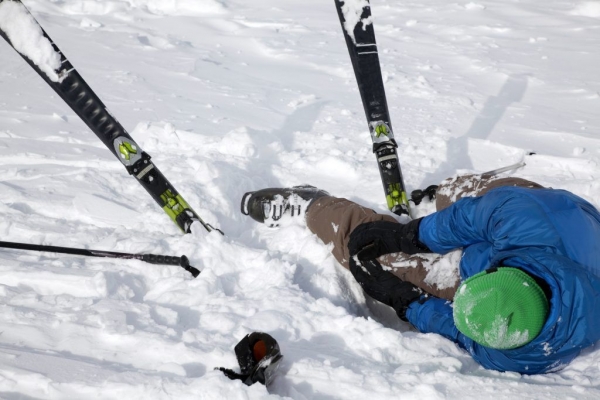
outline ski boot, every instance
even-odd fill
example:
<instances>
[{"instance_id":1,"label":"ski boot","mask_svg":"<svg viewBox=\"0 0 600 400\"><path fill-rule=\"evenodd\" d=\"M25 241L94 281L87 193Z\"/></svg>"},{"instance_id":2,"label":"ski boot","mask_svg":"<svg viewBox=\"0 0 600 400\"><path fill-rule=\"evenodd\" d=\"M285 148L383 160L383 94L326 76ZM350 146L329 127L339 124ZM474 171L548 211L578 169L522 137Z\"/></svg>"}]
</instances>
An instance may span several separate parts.
<instances>
[{"instance_id":1,"label":"ski boot","mask_svg":"<svg viewBox=\"0 0 600 400\"><path fill-rule=\"evenodd\" d=\"M293 218L303 218L310 203L314 200L321 197L329 195L327 192L310 185L302 185L289 188L268 188L253 192L248 192L244 194L241 203L241 210L242 214L247 215L256 221L274 227L279 225L279 220L285 215L289 215Z\"/></svg>"}]
</instances>

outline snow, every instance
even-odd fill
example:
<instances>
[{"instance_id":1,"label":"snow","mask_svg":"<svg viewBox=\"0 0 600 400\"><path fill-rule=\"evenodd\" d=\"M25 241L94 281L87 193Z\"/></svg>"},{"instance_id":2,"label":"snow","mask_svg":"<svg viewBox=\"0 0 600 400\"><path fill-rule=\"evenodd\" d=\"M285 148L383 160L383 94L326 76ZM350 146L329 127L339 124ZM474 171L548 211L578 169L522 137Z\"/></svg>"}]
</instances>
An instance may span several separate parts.
<instances>
[{"instance_id":1,"label":"snow","mask_svg":"<svg viewBox=\"0 0 600 400\"><path fill-rule=\"evenodd\" d=\"M330 249L296 222L271 230L240 214L240 201L244 191L308 183L386 213L385 203L363 110L333 2L296 0L278 1L24 0L39 23L202 219L224 230L225 236L199 228L184 236L106 148L5 42L0 42L0 240L125 252L185 255L203 273L195 280L181 268L110 259L0 250L0 398L65 399L217 399L230 398L357 399L479 399L483 392L497 398L600 398L600 352L591 347L563 370L538 377L484 370L454 344L438 336L419 334L397 318L391 309L366 299L353 279L330 255ZM458 172L482 172L525 160L526 166L510 174L574 192L600 207L600 81L596 68L600 64L597 3L561 0L505 2L486 0L471 2L373 0L372 9L391 115L408 190L424 188ZM266 331L278 340L284 357L270 393L261 385L248 386L226 379L215 367L236 368L234 345L250 331ZM412 212L416 217L431 212L434 205L426 200Z\"/></svg>"},{"instance_id":2,"label":"snow","mask_svg":"<svg viewBox=\"0 0 600 400\"><path fill-rule=\"evenodd\" d=\"M369 0L340 0L343 4L341 9L344 17L344 28L353 41L356 42L354 32L356 26L360 23L362 28L372 23L372 16L367 18L361 18L365 7L369 7Z\"/></svg>"},{"instance_id":3,"label":"snow","mask_svg":"<svg viewBox=\"0 0 600 400\"><path fill-rule=\"evenodd\" d=\"M61 56L53 49L52 45L48 39L44 37L43 32L28 11L20 2L8 1L0 2L0 28L7 35L15 49L26 56L46 74L52 82L59 82L59 77L56 71L61 67Z\"/></svg>"},{"instance_id":4,"label":"snow","mask_svg":"<svg viewBox=\"0 0 600 400\"><path fill-rule=\"evenodd\" d=\"M509 322L508 318L504 318L497 314L491 325L489 331L484 332L485 341L495 348L512 348L521 345L530 341L529 336L529 330L521 331L515 331L511 333L508 333L509 326Z\"/></svg>"}]
</instances>

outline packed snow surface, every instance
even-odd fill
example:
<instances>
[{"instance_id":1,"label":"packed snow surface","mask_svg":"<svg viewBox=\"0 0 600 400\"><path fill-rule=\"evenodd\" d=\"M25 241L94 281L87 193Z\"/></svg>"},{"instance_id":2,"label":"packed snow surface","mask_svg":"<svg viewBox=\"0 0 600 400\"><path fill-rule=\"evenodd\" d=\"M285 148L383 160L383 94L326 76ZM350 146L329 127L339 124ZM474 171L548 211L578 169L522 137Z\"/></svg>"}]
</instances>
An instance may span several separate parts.
<instances>
[{"instance_id":1,"label":"packed snow surface","mask_svg":"<svg viewBox=\"0 0 600 400\"><path fill-rule=\"evenodd\" d=\"M240 200L245 191L307 183L387 213L362 106L333 1L311 0L24 0L26 6L104 102L200 216L226 233L206 233L201 226L184 236L113 155L7 43L0 44L0 240L125 252L186 255L203 273L195 280L182 268L103 258L0 250L0 399L255 399L259 398L328 399L479 399L484 396L502 399L600 399L600 351L590 348L562 371L536 377L485 370L454 344L436 335L421 335L399 320L391 309L366 299L352 277L335 262L328 249L299 222L271 230L240 214ZM457 173L482 172L525 160L526 166L510 174L572 191L600 207L600 53L600 15L597 1L411 1L373 0L371 5L389 105L408 191L425 187ZM272 388L231 381L214 367L237 368L233 346L251 331L266 331L279 341L284 358ZM415 218L434 211L431 202L412 209Z\"/></svg>"}]
</instances>

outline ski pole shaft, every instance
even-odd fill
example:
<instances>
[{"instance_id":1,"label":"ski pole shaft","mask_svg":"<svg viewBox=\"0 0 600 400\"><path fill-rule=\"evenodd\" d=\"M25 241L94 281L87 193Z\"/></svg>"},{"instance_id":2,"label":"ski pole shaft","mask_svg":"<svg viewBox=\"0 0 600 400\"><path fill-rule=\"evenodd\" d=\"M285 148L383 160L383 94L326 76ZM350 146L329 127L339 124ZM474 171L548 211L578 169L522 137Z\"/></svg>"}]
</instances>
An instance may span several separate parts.
<instances>
[{"instance_id":1,"label":"ski pole shaft","mask_svg":"<svg viewBox=\"0 0 600 400\"><path fill-rule=\"evenodd\" d=\"M149 254L138 254L93 250L54 246L28 244L12 242L0 241L0 248L5 248L21 250L59 253L86 256L125 259L137 259L148 263L160 265L175 265L183 268L192 274L194 278L201 274L199 270L190 265L187 257L183 254L181 257Z\"/></svg>"}]
</instances>

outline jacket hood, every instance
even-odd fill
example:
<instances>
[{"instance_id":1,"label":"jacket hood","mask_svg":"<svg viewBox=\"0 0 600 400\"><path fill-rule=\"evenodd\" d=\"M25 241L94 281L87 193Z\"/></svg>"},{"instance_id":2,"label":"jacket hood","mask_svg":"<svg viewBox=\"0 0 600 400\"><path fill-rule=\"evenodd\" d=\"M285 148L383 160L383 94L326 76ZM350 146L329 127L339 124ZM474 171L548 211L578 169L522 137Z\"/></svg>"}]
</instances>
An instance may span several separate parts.
<instances>
[{"instance_id":1,"label":"jacket hood","mask_svg":"<svg viewBox=\"0 0 600 400\"><path fill-rule=\"evenodd\" d=\"M600 279L584 267L565 257L545 250L534 248L526 248L513 251L499 253L491 261L491 266L513 266L547 282L551 292L549 314L540 334L531 342L517 349L503 351L510 359L536 364L546 364L551 360L557 360L556 365L548 365L547 369L559 368L573 359L582 349L591 345L600 339Z\"/></svg>"}]
</instances>

